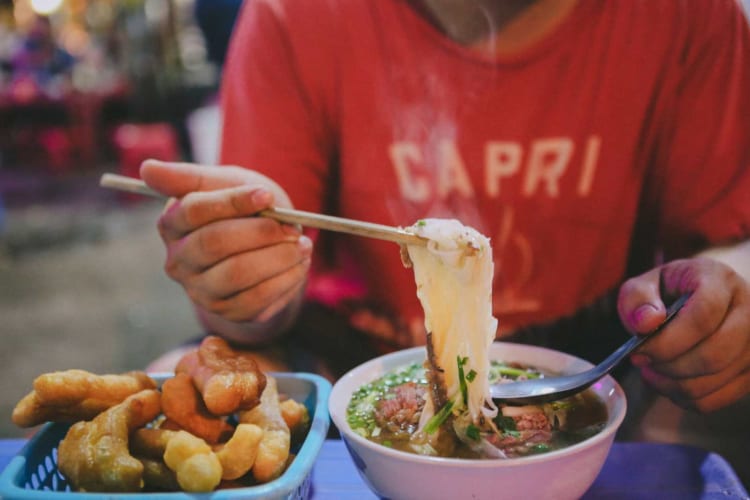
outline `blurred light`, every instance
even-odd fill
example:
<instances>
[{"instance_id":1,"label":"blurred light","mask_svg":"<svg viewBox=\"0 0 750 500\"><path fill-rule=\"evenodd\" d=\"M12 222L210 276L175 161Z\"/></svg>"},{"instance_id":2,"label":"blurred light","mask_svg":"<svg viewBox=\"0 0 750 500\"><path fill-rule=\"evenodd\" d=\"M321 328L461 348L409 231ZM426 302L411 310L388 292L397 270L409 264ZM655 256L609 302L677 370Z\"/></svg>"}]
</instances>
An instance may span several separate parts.
<instances>
[{"instance_id":1,"label":"blurred light","mask_svg":"<svg viewBox=\"0 0 750 500\"><path fill-rule=\"evenodd\" d=\"M90 41L90 35L82 28L80 26L70 25L65 28L61 34L62 46L72 55L78 57L82 57L89 47Z\"/></svg>"},{"instance_id":2,"label":"blurred light","mask_svg":"<svg viewBox=\"0 0 750 500\"><path fill-rule=\"evenodd\" d=\"M19 28L24 29L31 24L36 15L32 9L28 0L17 0L14 4L14 19L16 24Z\"/></svg>"},{"instance_id":3,"label":"blurred light","mask_svg":"<svg viewBox=\"0 0 750 500\"><path fill-rule=\"evenodd\" d=\"M40 15L48 15L53 13L61 7L63 0L31 0L31 6L34 11L35 12Z\"/></svg>"},{"instance_id":4,"label":"blurred light","mask_svg":"<svg viewBox=\"0 0 750 500\"><path fill-rule=\"evenodd\" d=\"M147 0L144 4L144 11L147 21L153 25L160 24L167 20L169 13L169 3L165 0Z\"/></svg>"},{"instance_id":5,"label":"blurred light","mask_svg":"<svg viewBox=\"0 0 750 500\"><path fill-rule=\"evenodd\" d=\"M115 13L112 5L104 2L95 2L88 5L85 16L86 20L91 27L100 29L104 29L112 23L114 19Z\"/></svg>"}]
</instances>

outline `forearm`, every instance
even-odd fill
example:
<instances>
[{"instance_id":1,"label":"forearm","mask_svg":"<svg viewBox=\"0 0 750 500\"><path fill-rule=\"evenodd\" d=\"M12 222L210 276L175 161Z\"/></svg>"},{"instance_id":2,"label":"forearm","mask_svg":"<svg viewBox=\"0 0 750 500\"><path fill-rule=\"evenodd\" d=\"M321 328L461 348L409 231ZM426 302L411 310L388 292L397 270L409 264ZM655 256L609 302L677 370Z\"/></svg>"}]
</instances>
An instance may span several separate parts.
<instances>
[{"instance_id":1,"label":"forearm","mask_svg":"<svg viewBox=\"0 0 750 500\"><path fill-rule=\"evenodd\" d=\"M233 343L250 347L268 345L283 336L291 328L299 314L304 298L304 286L302 291L284 308L266 321L256 321L236 322L228 320L216 314L210 312L198 306L195 306L197 316L207 333L218 335Z\"/></svg>"},{"instance_id":2,"label":"forearm","mask_svg":"<svg viewBox=\"0 0 750 500\"><path fill-rule=\"evenodd\" d=\"M736 244L726 246L710 248L698 254L697 257L705 257L714 259L732 267L736 273L740 275L745 281L750 282L750 240L746 240Z\"/></svg>"}]
</instances>

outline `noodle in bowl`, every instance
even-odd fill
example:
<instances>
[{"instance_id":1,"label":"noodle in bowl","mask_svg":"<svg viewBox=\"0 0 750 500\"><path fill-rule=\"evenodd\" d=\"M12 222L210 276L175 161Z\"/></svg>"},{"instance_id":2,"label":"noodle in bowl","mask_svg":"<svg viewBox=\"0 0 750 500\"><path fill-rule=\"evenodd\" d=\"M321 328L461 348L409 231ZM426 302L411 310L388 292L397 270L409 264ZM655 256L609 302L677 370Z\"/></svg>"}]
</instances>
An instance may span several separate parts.
<instances>
[{"instance_id":1,"label":"noodle in bowl","mask_svg":"<svg viewBox=\"0 0 750 500\"><path fill-rule=\"evenodd\" d=\"M345 375L334 385L329 402L330 414L344 441L360 474L371 489L380 497L401 499L446 498L488 498L541 498L572 499L581 497L595 480L610 450L616 431L624 419L626 408L625 394L615 380L608 376L599 381L591 389L606 406L608 418L598 433L578 443L547 453L516 458L471 459L428 456L401 451L370 441L353 430L347 420L347 408L357 390L387 373L411 363L422 363L427 355L424 347L417 347L385 355L366 362ZM536 367L544 371L565 374L577 373L591 367L590 363L565 353L534 346L496 342L489 347L489 358L497 360L512 361Z\"/></svg>"}]
</instances>

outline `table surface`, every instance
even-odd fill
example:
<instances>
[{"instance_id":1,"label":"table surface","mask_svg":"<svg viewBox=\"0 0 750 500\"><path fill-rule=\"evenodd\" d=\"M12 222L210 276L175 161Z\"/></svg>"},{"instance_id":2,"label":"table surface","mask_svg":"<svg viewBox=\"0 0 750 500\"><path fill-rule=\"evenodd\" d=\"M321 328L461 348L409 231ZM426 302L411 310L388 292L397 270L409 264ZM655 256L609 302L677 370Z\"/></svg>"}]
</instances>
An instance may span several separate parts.
<instances>
[{"instance_id":1,"label":"table surface","mask_svg":"<svg viewBox=\"0 0 750 500\"><path fill-rule=\"evenodd\" d=\"M615 443L600 474L583 499L691 499L750 499L746 490L729 464L719 455L694 447L669 444L643 443ZM313 499L355 500L376 498L361 479L341 440L326 440L314 467L312 479ZM4 469L8 463L20 450L26 441L19 439L0 439L0 470Z\"/></svg>"}]
</instances>

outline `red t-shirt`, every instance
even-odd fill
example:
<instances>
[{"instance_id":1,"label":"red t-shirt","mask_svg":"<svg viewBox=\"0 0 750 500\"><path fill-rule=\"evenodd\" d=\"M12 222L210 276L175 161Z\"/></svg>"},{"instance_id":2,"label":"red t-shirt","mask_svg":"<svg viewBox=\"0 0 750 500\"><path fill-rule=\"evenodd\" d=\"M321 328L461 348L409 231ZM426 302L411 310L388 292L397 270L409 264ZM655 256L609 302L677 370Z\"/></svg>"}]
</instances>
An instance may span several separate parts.
<instances>
[{"instance_id":1,"label":"red t-shirt","mask_svg":"<svg viewBox=\"0 0 750 500\"><path fill-rule=\"evenodd\" d=\"M629 272L643 271L659 251L667 258L687 256L707 246L750 237L750 36L740 6L728 0L685 2L670 0L580 1L569 16L541 42L512 57L488 58L445 37L403 0L246 1L230 49L222 93L224 114L222 162L258 169L285 187L297 208L402 227L424 217L454 217L490 236L495 256L494 307L502 331L571 314L621 282ZM346 267L344 289L360 293L373 307L417 331L423 319L411 271L403 268L395 244L335 235L322 247L335 249L334 263ZM412 342L375 316L360 313L355 320L399 344ZM310 286L311 295L324 296L331 277L316 275Z\"/></svg>"}]
</instances>

